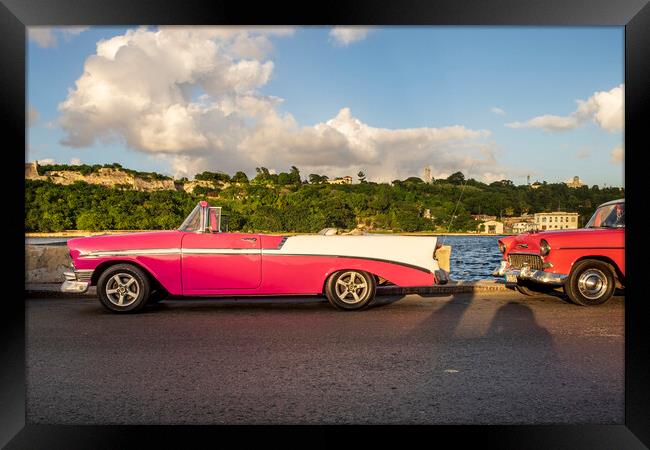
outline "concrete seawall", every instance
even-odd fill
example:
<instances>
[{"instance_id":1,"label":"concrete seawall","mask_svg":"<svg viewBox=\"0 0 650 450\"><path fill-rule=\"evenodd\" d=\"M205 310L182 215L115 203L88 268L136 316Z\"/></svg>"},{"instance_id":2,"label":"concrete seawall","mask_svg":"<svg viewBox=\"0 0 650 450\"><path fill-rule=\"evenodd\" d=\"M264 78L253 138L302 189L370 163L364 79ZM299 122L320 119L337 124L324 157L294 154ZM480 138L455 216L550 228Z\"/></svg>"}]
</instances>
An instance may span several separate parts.
<instances>
[{"instance_id":1,"label":"concrete seawall","mask_svg":"<svg viewBox=\"0 0 650 450\"><path fill-rule=\"evenodd\" d=\"M70 270L71 259L67 245L25 245L25 283L62 283L64 280L63 272Z\"/></svg>"}]
</instances>

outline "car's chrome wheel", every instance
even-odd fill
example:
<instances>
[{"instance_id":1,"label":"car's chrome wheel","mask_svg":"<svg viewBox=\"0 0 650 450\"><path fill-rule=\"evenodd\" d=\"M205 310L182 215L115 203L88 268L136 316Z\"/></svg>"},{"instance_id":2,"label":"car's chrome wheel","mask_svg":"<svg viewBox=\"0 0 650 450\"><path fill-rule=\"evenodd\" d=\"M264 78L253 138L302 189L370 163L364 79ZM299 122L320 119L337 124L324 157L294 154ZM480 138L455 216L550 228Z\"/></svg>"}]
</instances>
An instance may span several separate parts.
<instances>
[{"instance_id":1,"label":"car's chrome wheel","mask_svg":"<svg viewBox=\"0 0 650 450\"><path fill-rule=\"evenodd\" d=\"M563 287L566 294L572 302L584 306L593 306L603 304L611 298L614 292L615 286L615 272L613 267L604 261L588 259L575 263Z\"/></svg>"},{"instance_id":2,"label":"car's chrome wheel","mask_svg":"<svg viewBox=\"0 0 650 450\"><path fill-rule=\"evenodd\" d=\"M100 301L103 306L112 312L121 313L131 313L136 312L142 309L149 299L151 292L151 283L146 273L142 269L132 264L122 263L109 267L100 274L97 283L97 293Z\"/></svg>"},{"instance_id":3,"label":"car's chrome wheel","mask_svg":"<svg viewBox=\"0 0 650 450\"><path fill-rule=\"evenodd\" d=\"M125 307L131 305L137 300L140 290L140 286L135 277L126 273L117 273L110 278L106 284L105 291L110 302L119 307Z\"/></svg>"},{"instance_id":4,"label":"car's chrome wheel","mask_svg":"<svg viewBox=\"0 0 650 450\"><path fill-rule=\"evenodd\" d=\"M342 270L331 275L326 282L324 291L330 303L338 309L347 310L358 310L362 309L370 304L374 298L376 289L376 283L375 276L364 271L356 270Z\"/></svg>"},{"instance_id":5,"label":"car's chrome wheel","mask_svg":"<svg viewBox=\"0 0 650 450\"><path fill-rule=\"evenodd\" d=\"M608 278L602 271L595 268L591 268L581 273L578 279L578 290L583 296L591 300L600 298L608 288Z\"/></svg>"},{"instance_id":6,"label":"car's chrome wheel","mask_svg":"<svg viewBox=\"0 0 650 450\"><path fill-rule=\"evenodd\" d=\"M357 272L351 271L350 272L346 272L337 279L335 288L337 297L342 301L348 304L354 304L364 300L368 292L369 287L368 283L363 276Z\"/></svg>"}]
</instances>

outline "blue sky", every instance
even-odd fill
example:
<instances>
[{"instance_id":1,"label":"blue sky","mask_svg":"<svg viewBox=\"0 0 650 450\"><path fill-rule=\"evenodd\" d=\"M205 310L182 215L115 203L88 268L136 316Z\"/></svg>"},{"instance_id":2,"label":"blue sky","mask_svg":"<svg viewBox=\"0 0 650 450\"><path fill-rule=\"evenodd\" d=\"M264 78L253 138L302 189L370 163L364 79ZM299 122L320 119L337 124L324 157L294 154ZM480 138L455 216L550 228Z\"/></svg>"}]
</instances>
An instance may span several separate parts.
<instances>
[{"instance_id":1,"label":"blue sky","mask_svg":"<svg viewBox=\"0 0 650 450\"><path fill-rule=\"evenodd\" d=\"M95 27L84 29L29 28L27 104L31 107L27 160L50 159L67 164L74 158L86 163L118 162L134 169L181 175L203 170L244 170L250 174L261 164L280 172L294 163L304 171L343 175L363 168L371 179L386 180L413 175L421 176L424 165L431 165L435 177L458 170L487 182L504 177L522 185L529 173L532 180L564 181L577 174L588 184L623 186L621 89L624 79L624 29L620 27L559 28L503 27L394 27L342 29L339 35L330 27L304 27L275 33L264 30L240 30L232 33L182 34L150 27L135 34L135 28ZM116 55L96 55L101 40L124 46ZM103 85L119 102L97 94ZM241 105L254 100L261 110ZM157 68L146 78L143 74L153 65ZM86 74L81 88L74 83ZM576 100L585 102L580 112ZM185 72L177 64L189 64ZM190 92L184 99L178 92Z\"/></svg>"}]
</instances>

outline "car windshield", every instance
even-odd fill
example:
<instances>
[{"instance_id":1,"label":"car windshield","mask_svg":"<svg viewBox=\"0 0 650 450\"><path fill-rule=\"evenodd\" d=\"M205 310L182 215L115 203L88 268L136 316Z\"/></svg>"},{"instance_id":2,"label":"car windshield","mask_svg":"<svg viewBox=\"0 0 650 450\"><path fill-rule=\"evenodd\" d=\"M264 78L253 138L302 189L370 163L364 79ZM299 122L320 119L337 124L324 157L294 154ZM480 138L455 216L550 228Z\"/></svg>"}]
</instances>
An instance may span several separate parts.
<instances>
[{"instance_id":1,"label":"car windshield","mask_svg":"<svg viewBox=\"0 0 650 450\"><path fill-rule=\"evenodd\" d=\"M585 227L588 228L625 228L625 203L616 203L599 207L594 214Z\"/></svg>"},{"instance_id":2,"label":"car windshield","mask_svg":"<svg viewBox=\"0 0 650 450\"><path fill-rule=\"evenodd\" d=\"M195 232L199 230L201 226L201 208L198 204L187 217L179 228L180 231L191 232Z\"/></svg>"}]
</instances>

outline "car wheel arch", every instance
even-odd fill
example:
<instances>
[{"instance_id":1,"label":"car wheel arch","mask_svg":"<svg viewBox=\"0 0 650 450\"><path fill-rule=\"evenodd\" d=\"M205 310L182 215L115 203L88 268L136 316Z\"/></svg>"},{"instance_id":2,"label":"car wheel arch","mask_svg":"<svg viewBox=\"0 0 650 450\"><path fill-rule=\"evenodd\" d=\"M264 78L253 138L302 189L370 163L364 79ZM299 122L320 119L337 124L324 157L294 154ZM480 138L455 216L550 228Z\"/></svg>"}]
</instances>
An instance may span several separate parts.
<instances>
[{"instance_id":1,"label":"car wheel arch","mask_svg":"<svg viewBox=\"0 0 650 450\"><path fill-rule=\"evenodd\" d=\"M91 279L91 285L96 286L98 281L102 274L111 267L120 264L128 264L134 266L143 271L148 278L152 285L157 288L161 288L167 290L157 279L151 272L147 267L135 261L126 259L115 260L105 261L99 264L94 270Z\"/></svg>"},{"instance_id":2,"label":"car wheel arch","mask_svg":"<svg viewBox=\"0 0 650 450\"><path fill-rule=\"evenodd\" d=\"M610 258L606 256L598 255L587 255L579 258L574 261L571 266L571 270L573 270L573 267L578 263L585 260L595 260L600 261L607 264L611 269L615 279L618 284L624 285L625 277L616 263Z\"/></svg>"}]
</instances>

